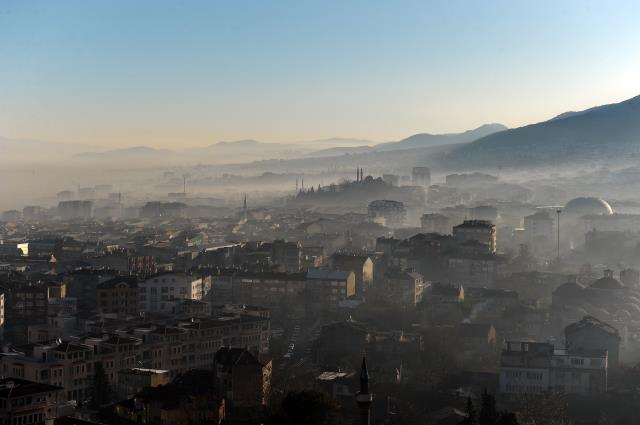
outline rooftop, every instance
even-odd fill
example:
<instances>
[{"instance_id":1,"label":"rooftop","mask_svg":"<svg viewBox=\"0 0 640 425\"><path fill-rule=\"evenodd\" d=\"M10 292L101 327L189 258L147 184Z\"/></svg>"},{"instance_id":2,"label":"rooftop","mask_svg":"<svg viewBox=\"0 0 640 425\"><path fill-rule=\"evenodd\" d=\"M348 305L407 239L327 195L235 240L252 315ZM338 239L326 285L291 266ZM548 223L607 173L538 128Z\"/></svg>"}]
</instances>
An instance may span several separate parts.
<instances>
[{"instance_id":1,"label":"rooftop","mask_svg":"<svg viewBox=\"0 0 640 425\"><path fill-rule=\"evenodd\" d=\"M0 398L8 399L56 391L61 390L62 388L46 384L43 384L21 379L13 378L6 378L4 379L0 379Z\"/></svg>"}]
</instances>

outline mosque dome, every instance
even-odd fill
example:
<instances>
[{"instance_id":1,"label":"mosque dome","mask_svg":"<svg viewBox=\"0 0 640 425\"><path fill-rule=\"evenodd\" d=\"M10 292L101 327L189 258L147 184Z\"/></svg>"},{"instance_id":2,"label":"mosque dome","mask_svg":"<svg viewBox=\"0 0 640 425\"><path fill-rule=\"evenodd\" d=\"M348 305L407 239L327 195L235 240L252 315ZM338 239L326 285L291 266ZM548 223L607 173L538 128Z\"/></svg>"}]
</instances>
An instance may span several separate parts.
<instances>
[{"instance_id":1,"label":"mosque dome","mask_svg":"<svg viewBox=\"0 0 640 425\"><path fill-rule=\"evenodd\" d=\"M603 277L595 281L591 286L591 288L606 290L619 290L624 288L624 285L619 281L613 277L613 272L610 270L605 270Z\"/></svg>"},{"instance_id":2,"label":"mosque dome","mask_svg":"<svg viewBox=\"0 0 640 425\"><path fill-rule=\"evenodd\" d=\"M566 215L576 217L581 217L587 215L610 215L614 213L610 205L603 199L592 197L579 197L571 200L564 206L563 213Z\"/></svg>"}]
</instances>

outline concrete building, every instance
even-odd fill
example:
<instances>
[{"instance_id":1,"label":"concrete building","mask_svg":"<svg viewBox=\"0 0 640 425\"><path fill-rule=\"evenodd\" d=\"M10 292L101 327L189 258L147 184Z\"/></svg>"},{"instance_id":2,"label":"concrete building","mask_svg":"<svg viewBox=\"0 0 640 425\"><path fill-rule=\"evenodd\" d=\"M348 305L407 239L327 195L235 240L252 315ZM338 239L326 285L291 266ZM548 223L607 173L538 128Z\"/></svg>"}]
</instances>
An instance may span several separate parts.
<instances>
[{"instance_id":1,"label":"concrete building","mask_svg":"<svg viewBox=\"0 0 640 425\"><path fill-rule=\"evenodd\" d=\"M96 293L97 297L97 305L100 313L105 314L111 314L119 317L134 316L138 315L138 283L136 277L126 276L121 277L116 277L105 282L98 284Z\"/></svg>"},{"instance_id":2,"label":"concrete building","mask_svg":"<svg viewBox=\"0 0 640 425\"><path fill-rule=\"evenodd\" d=\"M536 244L547 243L554 240L554 221L546 210L540 210L532 214L524 217L524 229L525 227L527 241L532 244Z\"/></svg>"},{"instance_id":3,"label":"concrete building","mask_svg":"<svg viewBox=\"0 0 640 425\"><path fill-rule=\"evenodd\" d=\"M22 214L20 211L16 210L8 210L2 212L2 221L9 222L17 222L21 220L22 218Z\"/></svg>"},{"instance_id":4,"label":"concrete building","mask_svg":"<svg viewBox=\"0 0 640 425\"><path fill-rule=\"evenodd\" d=\"M147 202L140 210L140 217L147 218L182 218L186 216L186 204L179 202L160 202L155 201L151 202Z\"/></svg>"},{"instance_id":5,"label":"concrete building","mask_svg":"<svg viewBox=\"0 0 640 425\"><path fill-rule=\"evenodd\" d=\"M295 273L301 270L302 248L300 242L289 242L282 240L275 240L272 244L272 262L280 267L280 271Z\"/></svg>"},{"instance_id":6,"label":"concrete building","mask_svg":"<svg viewBox=\"0 0 640 425\"><path fill-rule=\"evenodd\" d=\"M382 290L384 297L393 303L401 306L405 308L414 308L422 299L426 285L422 275L416 272L404 272L392 269L385 272L383 281Z\"/></svg>"},{"instance_id":7,"label":"concrete building","mask_svg":"<svg viewBox=\"0 0 640 425\"><path fill-rule=\"evenodd\" d=\"M631 288L637 288L640 284L640 271L632 268L626 268L628 269L621 270L619 274L620 280L626 287Z\"/></svg>"},{"instance_id":8,"label":"concrete building","mask_svg":"<svg viewBox=\"0 0 640 425\"><path fill-rule=\"evenodd\" d=\"M400 185L400 177L399 175L389 174L383 174L382 178L384 182L392 186L397 187Z\"/></svg>"},{"instance_id":9,"label":"concrete building","mask_svg":"<svg viewBox=\"0 0 640 425\"><path fill-rule=\"evenodd\" d=\"M330 258L330 262L332 269L336 270L351 271L355 272L356 286L356 293L361 294L367 292L373 283L374 279L374 267L372 259L368 255L363 255L343 253L335 253Z\"/></svg>"},{"instance_id":10,"label":"concrete building","mask_svg":"<svg viewBox=\"0 0 640 425\"><path fill-rule=\"evenodd\" d=\"M369 203L368 208L368 216L371 221L392 228L402 227L405 223L406 217L406 210L404 205L402 202L391 200L376 200Z\"/></svg>"},{"instance_id":11,"label":"concrete building","mask_svg":"<svg viewBox=\"0 0 640 425\"><path fill-rule=\"evenodd\" d=\"M356 294L355 272L349 271L334 271L322 269L310 269L307 273L306 295L308 300L317 308L334 310L338 308L339 303Z\"/></svg>"},{"instance_id":12,"label":"concrete building","mask_svg":"<svg viewBox=\"0 0 640 425\"><path fill-rule=\"evenodd\" d=\"M268 307L276 307L288 302L294 303L299 301L299 297L303 296L306 286L306 275L302 273L269 272L259 273L230 271L221 273L212 277L213 281L213 299L217 302L230 302L238 304L257 305Z\"/></svg>"},{"instance_id":13,"label":"concrete building","mask_svg":"<svg viewBox=\"0 0 640 425\"><path fill-rule=\"evenodd\" d=\"M174 272L166 272L157 274L138 283L138 306L139 310L145 312L164 313L169 314L173 312L174 303L179 300L188 299L200 300L208 293L211 288L211 277L206 277Z\"/></svg>"},{"instance_id":14,"label":"concrete building","mask_svg":"<svg viewBox=\"0 0 640 425\"><path fill-rule=\"evenodd\" d=\"M542 395L550 392L556 394L575 394L585 396L601 394L607 390L607 356L606 351L588 351L568 349L555 349L551 343L531 342L507 341L501 355L499 386L499 392L506 396L533 395Z\"/></svg>"},{"instance_id":15,"label":"concrete building","mask_svg":"<svg viewBox=\"0 0 640 425\"><path fill-rule=\"evenodd\" d=\"M421 220L421 230L426 233L430 233L449 234L451 230L451 224L449 219L446 215L435 213L431 214L426 214L422 215Z\"/></svg>"},{"instance_id":16,"label":"concrete building","mask_svg":"<svg viewBox=\"0 0 640 425\"><path fill-rule=\"evenodd\" d=\"M195 370L186 372L168 384L155 387L147 387L133 398L117 403L114 407L114 414L121 418L127 423L150 425L155 424L188 425L196 423L204 423L214 425L220 425L225 420L226 408L225 400L219 396L215 383L215 375L212 370Z\"/></svg>"},{"instance_id":17,"label":"concrete building","mask_svg":"<svg viewBox=\"0 0 640 425\"><path fill-rule=\"evenodd\" d=\"M131 368L118 371L118 382L117 393L120 400L128 399L133 397L147 387L152 388L162 385L166 385L170 382L169 375L169 371L157 369Z\"/></svg>"},{"instance_id":18,"label":"concrete building","mask_svg":"<svg viewBox=\"0 0 640 425\"><path fill-rule=\"evenodd\" d=\"M82 344L66 342L50 342L52 343L31 344L13 347L13 351L0 354L0 361L3 375L56 386L62 389L59 395L59 401L67 401L71 400L84 401L90 396L91 390L94 360L94 350L89 346Z\"/></svg>"},{"instance_id":19,"label":"concrete building","mask_svg":"<svg viewBox=\"0 0 640 425\"><path fill-rule=\"evenodd\" d=\"M23 379L11 378L0 379L0 423L11 425L27 425L34 424L53 425L57 416L58 393L60 389L55 386L31 381Z\"/></svg>"},{"instance_id":20,"label":"concrete building","mask_svg":"<svg viewBox=\"0 0 640 425\"><path fill-rule=\"evenodd\" d=\"M272 364L271 360L261 359L255 356L246 349L222 347L215 355L215 374L218 385L233 409L253 409L262 407L267 405L270 397Z\"/></svg>"},{"instance_id":21,"label":"concrete building","mask_svg":"<svg viewBox=\"0 0 640 425\"><path fill-rule=\"evenodd\" d=\"M496 253L496 226L490 222L485 220L466 220L461 224L453 227L453 235L456 240L460 242L475 241L487 246L490 253Z\"/></svg>"},{"instance_id":22,"label":"concrete building","mask_svg":"<svg viewBox=\"0 0 640 425\"><path fill-rule=\"evenodd\" d=\"M614 368L618 367L619 363L621 338L618 330L592 316L585 316L583 319L576 323L571 324L565 328L565 342L568 350L591 351L604 351L608 353L608 361L609 367Z\"/></svg>"},{"instance_id":23,"label":"concrete building","mask_svg":"<svg viewBox=\"0 0 640 425\"><path fill-rule=\"evenodd\" d=\"M498 208L488 205L480 205L475 207L469 208L469 215L472 220L483 220L487 221L496 222L498 218Z\"/></svg>"},{"instance_id":24,"label":"concrete building","mask_svg":"<svg viewBox=\"0 0 640 425\"><path fill-rule=\"evenodd\" d=\"M83 201L77 200L70 201L63 201L59 202L57 209L57 213L60 218L64 220L77 219L87 219L91 218L92 214L93 206L93 202L87 200Z\"/></svg>"},{"instance_id":25,"label":"concrete building","mask_svg":"<svg viewBox=\"0 0 640 425\"><path fill-rule=\"evenodd\" d=\"M465 289L461 286L456 286L449 284L434 283L431 288L428 294L423 295L423 298L426 297L426 312L427 318L431 321L439 322L444 321L459 321L463 319L462 310L462 305L465 299Z\"/></svg>"},{"instance_id":26,"label":"concrete building","mask_svg":"<svg viewBox=\"0 0 640 425\"><path fill-rule=\"evenodd\" d=\"M426 167L412 167L412 184L415 186L420 186L426 189L431 185L431 175L430 168Z\"/></svg>"}]
</instances>

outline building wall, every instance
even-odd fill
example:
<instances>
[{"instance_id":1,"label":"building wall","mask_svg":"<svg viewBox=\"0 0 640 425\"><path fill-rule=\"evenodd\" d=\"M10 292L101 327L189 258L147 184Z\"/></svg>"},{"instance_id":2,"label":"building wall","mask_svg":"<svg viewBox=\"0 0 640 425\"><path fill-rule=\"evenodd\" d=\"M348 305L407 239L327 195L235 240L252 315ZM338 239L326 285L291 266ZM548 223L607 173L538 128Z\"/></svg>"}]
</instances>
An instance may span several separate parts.
<instances>
[{"instance_id":1,"label":"building wall","mask_svg":"<svg viewBox=\"0 0 640 425\"><path fill-rule=\"evenodd\" d=\"M192 299L201 300L211 288L211 278L205 278L177 273L168 273L150 277L139 284L138 295L138 303L140 310L147 312L172 313L173 303L169 302L172 299Z\"/></svg>"}]
</instances>

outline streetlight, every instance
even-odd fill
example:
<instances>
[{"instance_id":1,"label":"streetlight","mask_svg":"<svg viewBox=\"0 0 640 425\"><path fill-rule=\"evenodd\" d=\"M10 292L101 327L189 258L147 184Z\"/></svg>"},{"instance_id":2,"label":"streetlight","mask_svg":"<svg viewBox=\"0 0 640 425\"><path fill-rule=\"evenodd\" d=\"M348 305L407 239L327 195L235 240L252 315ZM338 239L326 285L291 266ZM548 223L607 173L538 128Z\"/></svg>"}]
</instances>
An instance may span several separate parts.
<instances>
[{"instance_id":1,"label":"streetlight","mask_svg":"<svg viewBox=\"0 0 640 425\"><path fill-rule=\"evenodd\" d=\"M557 217L557 254L558 262L560 259L560 215L562 211L561 207L556 209Z\"/></svg>"}]
</instances>

